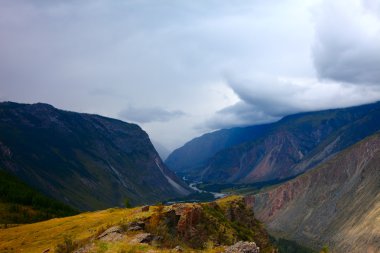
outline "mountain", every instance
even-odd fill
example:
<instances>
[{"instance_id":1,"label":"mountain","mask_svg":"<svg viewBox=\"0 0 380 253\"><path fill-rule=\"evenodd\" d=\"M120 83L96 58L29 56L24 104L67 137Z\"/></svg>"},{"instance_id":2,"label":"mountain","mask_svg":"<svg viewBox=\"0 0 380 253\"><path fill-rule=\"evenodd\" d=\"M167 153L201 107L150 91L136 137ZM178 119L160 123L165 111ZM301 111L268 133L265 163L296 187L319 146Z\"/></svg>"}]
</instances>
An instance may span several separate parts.
<instances>
[{"instance_id":1,"label":"mountain","mask_svg":"<svg viewBox=\"0 0 380 253\"><path fill-rule=\"evenodd\" d=\"M158 142L154 140L152 140L152 144L153 144L157 152L160 156L162 160L164 160L169 156L170 152L170 150L165 147L165 146Z\"/></svg>"},{"instance_id":2,"label":"mountain","mask_svg":"<svg viewBox=\"0 0 380 253\"><path fill-rule=\"evenodd\" d=\"M281 185L253 196L254 211L257 218L266 223L267 227L272 234L294 240L317 249L321 245L328 245L332 252L343 253L347 252L358 253L368 252L369 253L380 252L380 134L375 134L341 152L326 162L300 176Z\"/></svg>"},{"instance_id":3,"label":"mountain","mask_svg":"<svg viewBox=\"0 0 380 253\"><path fill-rule=\"evenodd\" d=\"M180 168L177 162L169 161L168 165L175 171L185 168L189 171L196 170L197 179L205 182L218 183L250 183L281 180L293 177L302 173L328 159L334 154L372 134L380 129L380 102L377 103L347 108L303 113L288 116L275 123L259 126L261 130L252 135L247 134L248 141L222 149L214 155L209 156L207 162L197 168L191 163L182 164ZM200 137L181 148L177 153L188 154L187 161L191 161L191 150L203 151L202 141L205 137ZM208 145L219 145L217 140ZM218 132L209 134L213 136L219 136ZM205 153L210 154L206 145ZM213 139L209 135L208 140ZM169 157L175 157L174 153ZM240 129L233 129L239 132ZM186 147L191 145L191 149ZM180 155L175 161L181 157Z\"/></svg>"},{"instance_id":4,"label":"mountain","mask_svg":"<svg viewBox=\"0 0 380 253\"><path fill-rule=\"evenodd\" d=\"M242 127L238 127L230 129L224 129L210 133L205 134L190 141L183 146L173 151L164 162L175 172L184 173L190 173L192 171L205 166L210 158L215 155L219 151L244 142L254 140L266 133L270 127L270 125L257 125L259 126Z\"/></svg>"},{"instance_id":5,"label":"mountain","mask_svg":"<svg viewBox=\"0 0 380 253\"><path fill-rule=\"evenodd\" d=\"M254 241L260 249L260 253L272 253L276 252L270 241L267 233L262 224L255 218L251 208L242 197L232 196L215 202L205 203L185 203L168 206L154 206L138 207L130 209L122 208L116 208L100 211L83 213L79 215L5 229L0 229L0 252L27 252L31 253L52 252L80 252L84 253L95 252L205 252L223 252L230 245L240 241ZM256 247L255 243L249 243L250 246Z\"/></svg>"},{"instance_id":6,"label":"mountain","mask_svg":"<svg viewBox=\"0 0 380 253\"><path fill-rule=\"evenodd\" d=\"M49 219L58 217L62 217L77 214L78 212L72 208L53 199L47 197L19 180L15 177L4 171L0 170L0 224L6 227L10 224L15 224L30 223Z\"/></svg>"},{"instance_id":7,"label":"mountain","mask_svg":"<svg viewBox=\"0 0 380 253\"><path fill-rule=\"evenodd\" d=\"M84 114L59 110L50 105L44 104L19 104L7 102L0 104L0 167L17 177L29 185L47 195L81 210L91 210L123 205L126 199L133 204L152 203L169 198L184 196L189 193L187 186L181 181L164 165L150 141L148 136L139 126L96 115Z\"/></svg>"}]
</instances>

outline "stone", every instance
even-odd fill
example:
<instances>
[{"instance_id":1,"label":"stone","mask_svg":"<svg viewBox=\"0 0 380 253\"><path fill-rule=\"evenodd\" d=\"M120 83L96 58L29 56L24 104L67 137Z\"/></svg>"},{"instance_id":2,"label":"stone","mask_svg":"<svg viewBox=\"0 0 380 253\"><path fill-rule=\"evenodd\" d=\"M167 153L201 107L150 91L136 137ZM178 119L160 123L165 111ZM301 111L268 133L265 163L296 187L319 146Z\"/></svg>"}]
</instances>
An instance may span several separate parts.
<instances>
[{"instance_id":1,"label":"stone","mask_svg":"<svg viewBox=\"0 0 380 253\"><path fill-rule=\"evenodd\" d=\"M136 235L133 241L133 242L138 243L149 243L153 241L155 236L149 233L142 233L137 235Z\"/></svg>"},{"instance_id":2,"label":"stone","mask_svg":"<svg viewBox=\"0 0 380 253\"><path fill-rule=\"evenodd\" d=\"M145 205L147 206L143 206L141 209L142 212L146 212L149 211L150 207L151 206Z\"/></svg>"},{"instance_id":3,"label":"stone","mask_svg":"<svg viewBox=\"0 0 380 253\"><path fill-rule=\"evenodd\" d=\"M175 247L174 250L176 252L183 252L182 246L181 248L179 245Z\"/></svg>"},{"instance_id":4,"label":"stone","mask_svg":"<svg viewBox=\"0 0 380 253\"><path fill-rule=\"evenodd\" d=\"M225 253L260 253L259 246L258 248L254 242L246 242L240 241L235 244L231 246L227 247L227 248L225 251Z\"/></svg>"},{"instance_id":5,"label":"stone","mask_svg":"<svg viewBox=\"0 0 380 253\"><path fill-rule=\"evenodd\" d=\"M106 241L117 241L122 239L123 237L122 232L123 234L123 229L119 226L113 226L105 231L100 235L96 238L99 240Z\"/></svg>"},{"instance_id":6,"label":"stone","mask_svg":"<svg viewBox=\"0 0 380 253\"><path fill-rule=\"evenodd\" d=\"M127 231L139 231L144 229L145 227L145 223L142 221L134 221L136 222L131 222L127 224Z\"/></svg>"}]
</instances>

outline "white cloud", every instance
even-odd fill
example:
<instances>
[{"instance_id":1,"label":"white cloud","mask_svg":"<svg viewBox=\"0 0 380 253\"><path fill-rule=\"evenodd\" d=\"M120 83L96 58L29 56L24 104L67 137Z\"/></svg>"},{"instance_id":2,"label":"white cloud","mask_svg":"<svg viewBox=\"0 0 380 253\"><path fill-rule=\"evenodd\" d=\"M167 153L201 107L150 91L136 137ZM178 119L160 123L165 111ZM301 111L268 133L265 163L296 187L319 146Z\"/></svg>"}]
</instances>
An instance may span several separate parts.
<instances>
[{"instance_id":1,"label":"white cloud","mask_svg":"<svg viewBox=\"0 0 380 253\"><path fill-rule=\"evenodd\" d=\"M164 0L152 1L88 0L80 1L8 0L0 2L0 97L5 100L24 102L47 102L64 109L101 114L113 117L126 116L119 113L129 106L128 118L140 121L143 128L156 140L171 149L200 134L218 127L261 122L276 119L287 113L305 110L355 104L379 98L376 87L370 87L366 84L378 81L378 36L379 0L364 0L363 6L358 0L338 1L303 0L267 1L178 1ZM279 80L283 77L292 77L290 81ZM180 118L178 112L187 112Z\"/></svg>"}]
</instances>

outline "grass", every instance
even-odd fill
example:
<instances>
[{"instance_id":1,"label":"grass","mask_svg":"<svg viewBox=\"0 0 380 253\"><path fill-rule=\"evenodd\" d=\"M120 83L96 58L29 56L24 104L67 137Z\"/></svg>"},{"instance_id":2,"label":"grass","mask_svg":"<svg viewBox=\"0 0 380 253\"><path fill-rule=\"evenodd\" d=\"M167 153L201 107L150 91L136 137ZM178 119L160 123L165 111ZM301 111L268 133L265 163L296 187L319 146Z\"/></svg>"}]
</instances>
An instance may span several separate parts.
<instances>
[{"instance_id":1,"label":"grass","mask_svg":"<svg viewBox=\"0 0 380 253\"><path fill-rule=\"evenodd\" d=\"M24 183L14 176L0 169L0 224L29 223L45 220L57 217L62 217L76 214L79 212L72 208L42 194Z\"/></svg>"},{"instance_id":2,"label":"grass","mask_svg":"<svg viewBox=\"0 0 380 253\"><path fill-rule=\"evenodd\" d=\"M32 253L37 252L39 253L47 249L53 249L65 240L65 237L70 237L75 238L76 241L85 241L106 228L117 224L124 223L149 215L149 212L139 212L139 208L134 208L132 209L110 209L98 212L84 213L75 216L62 218L57 218L47 221L24 225L6 229L0 229L0 252L28 252Z\"/></svg>"},{"instance_id":3,"label":"grass","mask_svg":"<svg viewBox=\"0 0 380 253\"><path fill-rule=\"evenodd\" d=\"M102 211L82 213L71 217L57 218L32 224L27 224L5 229L0 229L0 252L4 253L17 252L40 253L48 249L52 252L61 253L67 253L76 248L87 246L91 247L91 252L101 253L154 252L169 252L178 245L186 252L204 252L215 253L224 251L224 247L219 245L229 245L241 240L254 240L260 245L267 247L268 251L261 251L265 253L272 249L268 236L263 228L254 217L252 212L244 206L242 197L234 196L229 196L211 203L191 203L169 206L153 206L146 212L142 212L141 207L129 208L115 208ZM108 241L93 240L108 228L117 225L126 228L128 223L137 220L143 220L147 221L145 230L155 235L162 236L163 241L152 245L136 243L133 239L140 232L125 232L122 240L112 242ZM195 222L192 227L186 227L185 233L190 233L195 229L197 233L189 237L185 235L180 236L177 229L178 216L172 213L176 210L199 210L193 213L188 213L184 216ZM229 218L228 213L234 213L235 218ZM196 223L193 214L199 213Z\"/></svg>"}]
</instances>

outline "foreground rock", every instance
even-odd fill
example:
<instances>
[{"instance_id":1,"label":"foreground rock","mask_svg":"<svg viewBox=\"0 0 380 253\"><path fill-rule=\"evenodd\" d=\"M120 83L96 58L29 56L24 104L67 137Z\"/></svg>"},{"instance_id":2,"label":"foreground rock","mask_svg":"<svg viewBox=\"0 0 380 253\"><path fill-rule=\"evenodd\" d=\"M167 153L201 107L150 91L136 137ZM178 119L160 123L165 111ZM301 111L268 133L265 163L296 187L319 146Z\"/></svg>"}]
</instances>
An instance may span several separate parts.
<instances>
[{"instance_id":1,"label":"foreground rock","mask_svg":"<svg viewBox=\"0 0 380 253\"><path fill-rule=\"evenodd\" d=\"M254 242L247 242L239 241L239 242L231 246L226 249L225 253L260 253L259 246L258 248Z\"/></svg>"},{"instance_id":2,"label":"foreground rock","mask_svg":"<svg viewBox=\"0 0 380 253\"><path fill-rule=\"evenodd\" d=\"M96 238L99 240L112 242L121 240L123 237L123 229L119 226L113 226L105 231L100 235Z\"/></svg>"}]
</instances>

